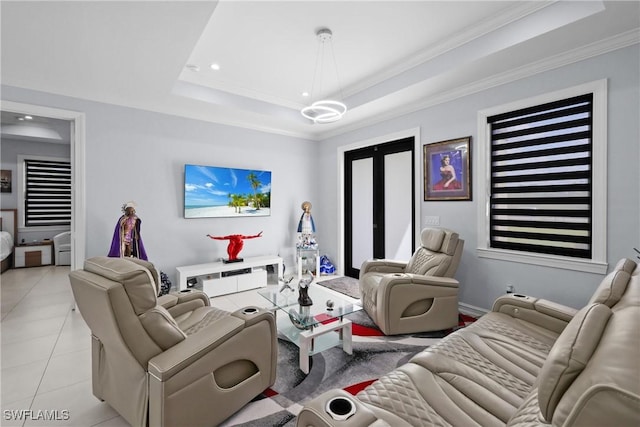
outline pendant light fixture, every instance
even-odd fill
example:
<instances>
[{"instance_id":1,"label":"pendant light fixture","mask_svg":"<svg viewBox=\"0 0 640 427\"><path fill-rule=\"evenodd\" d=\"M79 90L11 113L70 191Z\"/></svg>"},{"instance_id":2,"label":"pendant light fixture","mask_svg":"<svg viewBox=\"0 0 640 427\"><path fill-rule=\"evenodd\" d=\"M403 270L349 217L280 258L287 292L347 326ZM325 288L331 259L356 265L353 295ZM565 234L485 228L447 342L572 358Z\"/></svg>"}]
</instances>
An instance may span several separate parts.
<instances>
[{"instance_id":1,"label":"pendant light fixture","mask_svg":"<svg viewBox=\"0 0 640 427\"><path fill-rule=\"evenodd\" d=\"M348 109L345 104L339 100L323 99L314 102L301 110L301 114L305 117L318 124L335 122L341 119ZM325 63L325 53L327 45L329 46L340 94L343 99L342 91L338 77L337 67L333 50L332 37L331 29L323 28L316 33L320 44L316 61L316 66L312 85L311 96L313 97L316 85L316 76L320 73L320 79L318 93L322 93L322 75Z\"/></svg>"}]
</instances>

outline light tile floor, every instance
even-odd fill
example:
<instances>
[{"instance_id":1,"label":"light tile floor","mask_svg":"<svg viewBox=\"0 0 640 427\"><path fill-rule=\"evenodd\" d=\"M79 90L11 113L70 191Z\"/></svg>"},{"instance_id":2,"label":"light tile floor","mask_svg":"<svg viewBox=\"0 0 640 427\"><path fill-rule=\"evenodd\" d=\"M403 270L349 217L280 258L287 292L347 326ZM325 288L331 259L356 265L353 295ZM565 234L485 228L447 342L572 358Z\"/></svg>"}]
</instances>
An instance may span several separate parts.
<instances>
[{"instance_id":1,"label":"light tile floor","mask_svg":"<svg viewBox=\"0 0 640 427\"><path fill-rule=\"evenodd\" d=\"M91 391L90 331L78 311L72 309L74 304L68 277L69 267L55 266L9 269L0 276L1 301L0 346L1 426L31 426L126 427L130 426L109 405L96 399ZM253 290L211 299L212 305L231 312L248 305L267 306L268 302ZM44 418L51 415L53 420Z\"/></svg>"}]
</instances>

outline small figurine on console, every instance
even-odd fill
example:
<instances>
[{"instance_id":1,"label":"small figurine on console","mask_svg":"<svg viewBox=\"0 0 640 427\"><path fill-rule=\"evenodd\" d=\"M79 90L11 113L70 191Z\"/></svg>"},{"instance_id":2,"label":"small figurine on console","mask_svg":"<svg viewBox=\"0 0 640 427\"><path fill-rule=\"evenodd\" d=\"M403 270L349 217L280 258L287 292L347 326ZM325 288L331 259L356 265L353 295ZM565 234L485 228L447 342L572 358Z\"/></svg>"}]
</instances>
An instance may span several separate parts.
<instances>
[{"instance_id":1,"label":"small figurine on console","mask_svg":"<svg viewBox=\"0 0 640 427\"><path fill-rule=\"evenodd\" d=\"M229 240L227 251L229 257L227 260L223 260L223 262L228 263L237 262L241 262L244 260L242 258L238 258L238 253L242 250L243 246L243 239L251 239L261 237L262 231L255 235L248 236L237 234L230 235L224 236L212 236L207 233L207 237L216 240Z\"/></svg>"}]
</instances>

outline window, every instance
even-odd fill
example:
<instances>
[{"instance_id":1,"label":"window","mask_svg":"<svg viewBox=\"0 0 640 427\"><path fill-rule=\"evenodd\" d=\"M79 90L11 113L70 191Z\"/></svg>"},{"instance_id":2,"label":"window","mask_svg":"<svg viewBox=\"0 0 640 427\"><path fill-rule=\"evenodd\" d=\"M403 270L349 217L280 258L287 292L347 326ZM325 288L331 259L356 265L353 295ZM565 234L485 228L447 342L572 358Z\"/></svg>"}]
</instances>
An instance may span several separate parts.
<instances>
[{"instance_id":1,"label":"window","mask_svg":"<svg viewBox=\"0 0 640 427\"><path fill-rule=\"evenodd\" d=\"M38 158L25 158L23 166L24 170L24 185L23 189L24 207L24 227L53 226L67 226L71 224L71 166L69 160Z\"/></svg>"},{"instance_id":2,"label":"window","mask_svg":"<svg viewBox=\"0 0 640 427\"><path fill-rule=\"evenodd\" d=\"M583 270L585 263L604 263L603 243L595 238L603 233L602 207L606 208L606 201L597 197L604 190L595 183L606 178L602 174L602 165L596 161L595 152L601 152L605 142L596 131L601 125L598 121L596 103L603 98L592 88L582 87L575 90L566 91L530 102L520 103L519 108L494 109L481 115L481 124L487 157L483 162L486 168L488 190L484 201L485 217L481 225L485 230L486 250L497 254L528 258L525 262L549 265L548 261L563 263L570 268Z\"/></svg>"},{"instance_id":3,"label":"window","mask_svg":"<svg viewBox=\"0 0 640 427\"><path fill-rule=\"evenodd\" d=\"M488 121L491 131L491 165L490 247L587 258L591 258L592 219L591 214L591 189L592 93L572 98L489 117Z\"/></svg>"}]
</instances>

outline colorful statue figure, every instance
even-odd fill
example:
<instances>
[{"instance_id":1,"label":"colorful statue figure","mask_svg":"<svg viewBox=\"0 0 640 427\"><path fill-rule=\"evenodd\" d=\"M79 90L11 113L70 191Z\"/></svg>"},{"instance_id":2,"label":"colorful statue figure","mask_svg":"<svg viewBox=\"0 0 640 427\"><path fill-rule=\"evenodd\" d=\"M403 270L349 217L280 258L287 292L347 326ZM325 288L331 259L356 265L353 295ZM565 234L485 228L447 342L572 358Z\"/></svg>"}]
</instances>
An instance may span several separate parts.
<instances>
[{"instance_id":1,"label":"colorful statue figure","mask_svg":"<svg viewBox=\"0 0 640 427\"><path fill-rule=\"evenodd\" d=\"M212 236L207 233L207 237L217 240L229 240L227 251L229 257L228 260L224 260L224 262L240 262L244 259L238 257L239 252L243 249L243 239L251 239L261 237L262 231L255 235L250 236L246 236L238 234L223 236Z\"/></svg>"},{"instance_id":2,"label":"colorful statue figure","mask_svg":"<svg viewBox=\"0 0 640 427\"><path fill-rule=\"evenodd\" d=\"M300 218L297 230L298 238L297 247L308 249L317 249L317 244L315 236L315 225L310 211L312 206L310 202L304 201L301 206L303 212Z\"/></svg>"},{"instance_id":3,"label":"colorful statue figure","mask_svg":"<svg viewBox=\"0 0 640 427\"><path fill-rule=\"evenodd\" d=\"M109 253L108 254L109 257L133 257L145 260L149 260L148 259L142 240L140 232L142 220L136 214L136 204L131 201L122 206L123 215L119 219L116 224Z\"/></svg>"}]
</instances>

